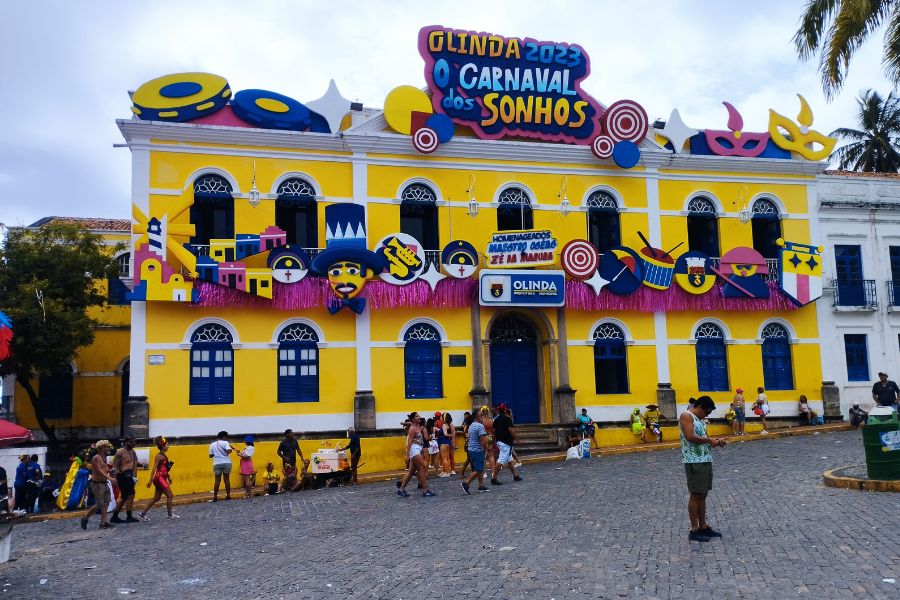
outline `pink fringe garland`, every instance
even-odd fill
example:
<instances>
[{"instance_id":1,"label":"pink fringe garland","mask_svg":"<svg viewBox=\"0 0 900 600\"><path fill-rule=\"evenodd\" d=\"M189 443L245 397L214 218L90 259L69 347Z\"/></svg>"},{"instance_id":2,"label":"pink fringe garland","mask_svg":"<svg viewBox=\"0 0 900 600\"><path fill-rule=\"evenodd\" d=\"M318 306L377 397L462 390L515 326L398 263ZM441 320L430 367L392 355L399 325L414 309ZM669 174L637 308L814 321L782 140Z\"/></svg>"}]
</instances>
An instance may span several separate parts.
<instances>
[{"instance_id":1,"label":"pink fringe garland","mask_svg":"<svg viewBox=\"0 0 900 600\"><path fill-rule=\"evenodd\" d=\"M644 286L629 296L619 296L604 289L598 296L584 282L568 280L566 284L566 308L579 311L631 311L635 312L714 311L784 311L798 308L780 290L776 282L768 282L771 296L767 299L728 298L722 295L722 283L717 283L711 291L701 295L688 294L675 284L663 292ZM297 284L283 284L275 281L272 301L237 290L204 281L193 282L199 293L198 306L217 307L265 308L293 311L314 308L326 308L334 297L326 279L308 276ZM378 280L368 282L362 293L371 309L411 307L450 308L468 307L476 300L478 281L474 279L447 279L440 280L433 292L425 281L417 281L404 286L397 286Z\"/></svg>"}]
</instances>

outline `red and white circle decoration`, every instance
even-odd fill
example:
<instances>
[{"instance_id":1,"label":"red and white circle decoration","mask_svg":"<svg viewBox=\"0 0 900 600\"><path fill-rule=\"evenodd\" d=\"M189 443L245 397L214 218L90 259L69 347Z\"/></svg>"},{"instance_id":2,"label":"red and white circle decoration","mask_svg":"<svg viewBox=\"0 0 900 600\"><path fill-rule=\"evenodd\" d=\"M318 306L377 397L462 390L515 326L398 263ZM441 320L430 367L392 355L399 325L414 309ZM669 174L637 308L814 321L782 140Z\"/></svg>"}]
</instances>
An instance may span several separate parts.
<instances>
[{"instance_id":1,"label":"red and white circle decoration","mask_svg":"<svg viewBox=\"0 0 900 600\"><path fill-rule=\"evenodd\" d=\"M609 159L612 155L615 142L612 138L606 135L598 135L593 141L591 147L593 154L600 159Z\"/></svg>"},{"instance_id":2,"label":"red and white circle decoration","mask_svg":"<svg viewBox=\"0 0 900 600\"><path fill-rule=\"evenodd\" d=\"M569 242L563 247L560 256L560 261L563 268L568 275L575 279L584 280L591 278L597 271L599 263L599 256L595 247L587 241L577 239Z\"/></svg>"},{"instance_id":3,"label":"red and white circle decoration","mask_svg":"<svg viewBox=\"0 0 900 600\"><path fill-rule=\"evenodd\" d=\"M647 133L649 124L647 114L641 105L631 100L621 100L613 103L606 110L603 116L603 129L615 142L626 140L638 143L644 138Z\"/></svg>"},{"instance_id":4,"label":"red and white circle decoration","mask_svg":"<svg viewBox=\"0 0 900 600\"><path fill-rule=\"evenodd\" d=\"M439 142L438 134L432 129L428 127L422 127L413 134L412 142L415 149L422 153L432 153L438 148Z\"/></svg>"}]
</instances>

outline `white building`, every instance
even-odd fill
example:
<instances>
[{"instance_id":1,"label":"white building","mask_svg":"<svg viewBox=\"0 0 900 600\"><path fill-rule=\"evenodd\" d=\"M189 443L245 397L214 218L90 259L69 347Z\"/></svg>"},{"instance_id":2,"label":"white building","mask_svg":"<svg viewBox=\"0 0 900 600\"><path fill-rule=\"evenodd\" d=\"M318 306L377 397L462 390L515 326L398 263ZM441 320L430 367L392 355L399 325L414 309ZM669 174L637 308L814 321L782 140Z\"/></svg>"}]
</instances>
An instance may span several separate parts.
<instances>
[{"instance_id":1,"label":"white building","mask_svg":"<svg viewBox=\"0 0 900 600\"><path fill-rule=\"evenodd\" d=\"M841 394L841 413L846 416L850 405L857 400L864 409L874 405L871 389L879 371L886 371L892 380L900 380L900 175L827 171L817 179L819 240L824 249L824 296L817 304L818 308L824 379L834 381Z\"/></svg>"}]
</instances>

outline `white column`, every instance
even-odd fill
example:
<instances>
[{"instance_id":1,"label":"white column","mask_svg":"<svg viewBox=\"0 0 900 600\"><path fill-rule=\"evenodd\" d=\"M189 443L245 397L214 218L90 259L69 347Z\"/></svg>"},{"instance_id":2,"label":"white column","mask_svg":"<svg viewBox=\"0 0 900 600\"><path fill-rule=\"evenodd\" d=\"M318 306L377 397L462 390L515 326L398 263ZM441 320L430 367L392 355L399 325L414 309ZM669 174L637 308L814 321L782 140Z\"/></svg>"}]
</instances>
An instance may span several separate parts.
<instances>
[{"instance_id":1,"label":"white column","mask_svg":"<svg viewBox=\"0 0 900 600\"><path fill-rule=\"evenodd\" d=\"M149 217L149 193L150 187L149 183L150 171L150 144L149 139L134 139L129 142L132 155L132 171L131 202ZM135 236L131 235L131 253L132 259L129 266L129 276L134 282L134 253L136 249L134 246Z\"/></svg>"},{"instance_id":2,"label":"white column","mask_svg":"<svg viewBox=\"0 0 900 600\"><path fill-rule=\"evenodd\" d=\"M372 391L371 376L371 350L370 317L371 307L367 306L363 313L356 316L356 353L357 391ZM366 207L366 230L368 234L367 179L367 161L365 152L354 152L352 161L353 195L354 202Z\"/></svg>"},{"instance_id":3,"label":"white column","mask_svg":"<svg viewBox=\"0 0 900 600\"><path fill-rule=\"evenodd\" d=\"M662 247L661 228L661 215L659 201L659 173L657 169L649 167L646 170L646 184L648 215L648 239L654 247ZM667 318L665 312L654 312L654 332L658 383L671 383L669 363L669 349L667 327Z\"/></svg>"},{"instance_id":4,"label":"white column","mask_svg":"<svg viewBox=\"0 0 900 600\"><path fill-rule=\"evenodd\" d=\"M147 360L146 353L146 301L133 301L131 305L131 330L129 367L130 371L129 386L129 397L145 397L145 376Z\"/></svg>"}]
</instances>

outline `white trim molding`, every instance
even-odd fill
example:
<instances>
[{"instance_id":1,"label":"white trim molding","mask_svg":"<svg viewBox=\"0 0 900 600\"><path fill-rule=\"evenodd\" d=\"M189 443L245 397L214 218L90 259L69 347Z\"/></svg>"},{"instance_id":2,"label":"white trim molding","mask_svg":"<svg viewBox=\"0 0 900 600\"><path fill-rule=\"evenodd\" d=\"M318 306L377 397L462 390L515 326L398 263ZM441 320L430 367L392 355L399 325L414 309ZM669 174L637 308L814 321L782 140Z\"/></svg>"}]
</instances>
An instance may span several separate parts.
<instances>
[{"instance_id":1,"label":"white trim molding","mask_svg":"<svg viewBox=\"0 0 900 600\"><path fill-rule=\"evenodd\" d=\"M443 202L443 197L441 191L437 184L427 178L416 176L403 181L396 191L395 199L399 202L402 198L402 192L411 185L418 184L426 186L434 192L436 200L436 202ZM464 202L460 204L465 204Z\"/></svg>"},{"instance_id":2,"label":"white trim molding","mask_svg":"<svg viewBox=\"0 0 900 600\"><path fill-rule=\"evenodd\" d=\"M521 188L525 193L529 200L529 206L534 210L537 206L537 198L533 191L525 184L518 181L508 181L497 188L494 193L492 199L491 206L496 207L500 205L499 200L500 195L506 190L512 188Z\"/></svg>"},{"instance_id":3,"label":"white trim molding","mask_svg":"<svg viewBox=\"0 0 900 600\"><path fill-rule=\"evenodd\" d=\"M161 435L176 437L214 437L219 430L226 430L234 434L257 434L282 432L288 428L303 432L326 431L340 431L354 425L354 414L350 413L274 415L259 416L223 417L184 417L168 419L149 419L149 438ZM304 406L317 403L296 403Z\"/></svg>"},{"instance_id":4,"label":"white trim molding","mask_svg":"<svg viewBox=\"0 0 900 600\"><path fill-rule=\"evenodd\" d=\"M308 326L313 329L318 337L319 346L322 347L322 344L326 341L323 330L313 321L305 318L296 317L298 318L290 318L280 323L274 330L271 341L277 348L278 342L278 338L282 330L287 327L294 324L300 324Z\"/></svg>"},{"instance_id":5,"label":"white trim molding","mask_svg":"<svg viewBox=\"0 0 900 600\"><path fill-rule=\"evenodd\" d=\"M307 173L299 171L290 171L280 174L274 181L270 189L269 197L273 198L277 198L277 193L278 187L288 179L297 178L303 179L309 183L313 187L315 194L315 199L319 200L324 198L321 186L316 179Z\"/></svg>"},{"instance_id":6,"label":"white trim molding","mask_svg":"<svg viewBox=\"0 0 900 600\"><path fill-rule=\"evenodd\" d=\"M630 342L635 342L627 326L621 320L611 317L603 317L592 324L589 329L587 340L591 346L594 342L593 334L600 325L607 323L612 324L622 330L626 344Z\"/></svg>"},{"instance_id":7,"label":"white trim molding","mask_svg":"<svg viewBox=\"0 0 900 600\"><path fill-rule=\"evenodd\" d=\"M193 187L195 180L204 175L212 174L221 176L231 184L232 188L232 195L237 196L242 193L236 179L231 173L221 168L213 166L205 166L196 170L189 176L184 185L183 191L189 191L193 194Z\"/></svg>"},{"instance_id":8,"label":"white trim molding","mask_svg":"<svg viewBox=\"0 0 900 600\"><path fill-rule=\"evenodd\" d=\"M232 345L235 349L241 343L235 327L229 322L223 319L216 317L205 317L196 321L187 328L182 344L187 344L188 348L191 344L191 339L195 330L205 324L217 324L226 328L232 336Z\"/></svg>"},{"instance_id":9,"label":"white trim molding","mask_svg":"<svg viewBox=\"0 0 900 600\"><path fill-rule=\"evenodd\" d=\"M721 200L714 194L706 190L697 190L690 193L685 199L682 206L682 215L689 215L689 210L688 208L690 201L696 197L703 197L710 200L713 204L716 210L715 217L723 217L728 213ZM738 216L736 212L734 216Z\"/></svg>"}]
</instances>

